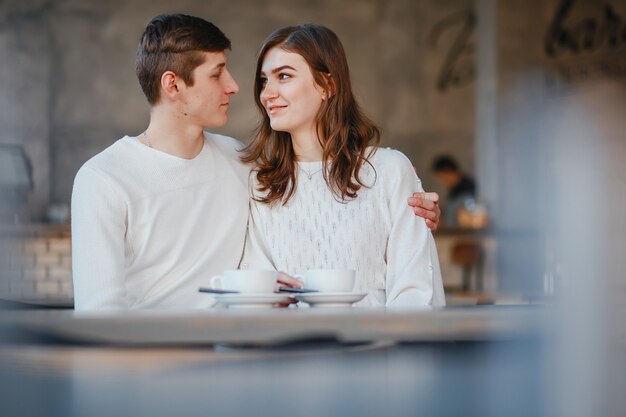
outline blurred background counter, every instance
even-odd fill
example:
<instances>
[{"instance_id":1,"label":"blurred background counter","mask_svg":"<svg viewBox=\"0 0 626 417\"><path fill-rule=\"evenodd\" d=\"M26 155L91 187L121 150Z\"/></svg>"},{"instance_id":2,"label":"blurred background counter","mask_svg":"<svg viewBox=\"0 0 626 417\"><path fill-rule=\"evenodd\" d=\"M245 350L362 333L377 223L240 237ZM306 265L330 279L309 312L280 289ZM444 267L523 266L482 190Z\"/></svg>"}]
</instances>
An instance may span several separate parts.
<instances>
[{"instance_id":1,"label":"blurred background counter","mask_svg":"<svg viewBox=\"0 0 626 417\"><path fill-rule=\"evenodd\" d=\"M73 307L73 290L71 268L71 233L69 224L25 223L16 224L0 224L0 299L11 300L42 305L65 307Z\"/></svg>"}]
</instances>

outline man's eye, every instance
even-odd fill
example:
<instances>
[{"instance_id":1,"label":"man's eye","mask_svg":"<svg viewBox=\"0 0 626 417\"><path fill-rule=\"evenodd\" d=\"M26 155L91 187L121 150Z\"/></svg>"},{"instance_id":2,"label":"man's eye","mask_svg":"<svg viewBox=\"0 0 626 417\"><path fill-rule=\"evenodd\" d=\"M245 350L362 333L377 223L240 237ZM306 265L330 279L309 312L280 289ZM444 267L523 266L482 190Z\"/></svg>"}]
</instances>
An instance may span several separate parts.
<instances>
[{"instance_id":1,"label":"man's eye","mask_svg":"<svg viewBox=\"0 0 626 417\"><path fill-rule=\"evenodd\" d=\"M223 72L219 72L217 73L212 75L212 78L219 79L221 77L222 73Z\"/></svg>"}]
</instances>

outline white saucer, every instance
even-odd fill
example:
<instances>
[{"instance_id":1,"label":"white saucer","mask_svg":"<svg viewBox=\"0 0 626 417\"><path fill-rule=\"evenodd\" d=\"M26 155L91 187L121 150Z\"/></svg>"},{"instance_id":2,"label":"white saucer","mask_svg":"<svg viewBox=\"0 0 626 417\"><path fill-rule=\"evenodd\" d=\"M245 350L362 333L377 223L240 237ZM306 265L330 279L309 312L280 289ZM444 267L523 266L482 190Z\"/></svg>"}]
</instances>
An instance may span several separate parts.
<instances>
[{"instance_id":1,"label":"white saucer","mask_svg":"<svg viewBox=\"0 0 626 417\"><path fill-rule=\"evenodd\" d=\"M281 303L289 301L291 297L290 294L270 293L258 293L260 294L251 293L249 294L219 294L215 296L215 300L219 303L229 307L244 308L271 308L275 304Z\"/></svg>"},{"instance_id":2,"label":"white saucer","mask_svg":"<svg viewBox=\"0 0 626 417\"><path fill-rule=\"evenodd\" d=\"M319 307L349 307L354 303L363 299L366 295L366 293L341 292L309 293L295 294L294 297L300 301L306 302L312 306Z\"/></svg>"}]
</instances>

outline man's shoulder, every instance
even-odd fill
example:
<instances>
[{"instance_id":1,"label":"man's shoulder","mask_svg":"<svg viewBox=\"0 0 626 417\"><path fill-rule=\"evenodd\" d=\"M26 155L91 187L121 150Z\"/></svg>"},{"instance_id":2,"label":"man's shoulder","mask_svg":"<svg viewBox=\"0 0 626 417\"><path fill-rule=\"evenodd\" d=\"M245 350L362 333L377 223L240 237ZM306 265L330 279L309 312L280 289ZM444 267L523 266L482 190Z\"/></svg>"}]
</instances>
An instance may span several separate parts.
<instances>
[{"instance_id":1,"label":"man's shoulder","mask_svg":"<svg viewBox=\"0 0 626 417\"><path fill-rule=\"evenodd\" d=\"M464 175L456 186L451 190L450 194L455 196L468 195L475 195L476 191L476 185L474 180L468 176Z\"/></svg>"},{"instance_id":2,"label":"man's shoulder","mask_svg":"<svg viewBox=\"0 0 626 417\"><path fill-rule=\"evenodd\" d=\"M244 144L237 139L227 136L206 131L204 133L205 137L209 142L223 153L231 157L239 159L239 155L238 151L243 148Z\"/></svg>"},{"instance_id":3,"label":"man's shoulder","mask_svg":"<svg viewBox=\"0 0 626 417\"><path fill-rule=\"evenodd\" d=\"M132 145L130 138L126 136L119 139L109 146L89 159L81 166L76 175L75 181L84 181L91 182L96 178L109 181L120 174L119 170L133 165L130 160L133 158Z\"/></svg>"},{"instance_id":4,"label":"man's shoulder","mask_svg":"<svg viewBox=\"0 0 626 417\"><path fill-rule=\"evenodd\" d=\"M97 154L92 157L83 164L82 168L88 168L94 170L103 170L105 171L111 167L114 162L119 163L120 159L124 159L132 156L131 144L128 136L122 137L124 138L119 139Z\"/></svg>"}]
</instances>

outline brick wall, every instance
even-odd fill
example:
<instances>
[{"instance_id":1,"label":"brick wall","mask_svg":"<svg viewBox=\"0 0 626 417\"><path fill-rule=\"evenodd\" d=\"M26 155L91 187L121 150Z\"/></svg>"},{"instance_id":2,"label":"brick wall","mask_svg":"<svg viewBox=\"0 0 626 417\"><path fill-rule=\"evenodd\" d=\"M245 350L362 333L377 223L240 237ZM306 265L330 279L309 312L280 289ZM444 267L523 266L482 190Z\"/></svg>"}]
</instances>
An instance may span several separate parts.
<instances>
[{"instance_id":1,"label":"brick wall","mask_svg":"<svg viewBox=\"0 0 626 417\"><path fill-rule=\"evenodd\" d=\"M41 225L25 225L3 230L0 234L0 296L5 299L13 300L36 301L48 302L56 304L71 304L73 295L71 264L71 245L70 228L66 225L55 226Z\"/></svg>"}]
</instances>

